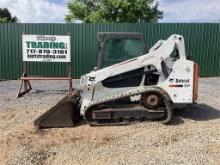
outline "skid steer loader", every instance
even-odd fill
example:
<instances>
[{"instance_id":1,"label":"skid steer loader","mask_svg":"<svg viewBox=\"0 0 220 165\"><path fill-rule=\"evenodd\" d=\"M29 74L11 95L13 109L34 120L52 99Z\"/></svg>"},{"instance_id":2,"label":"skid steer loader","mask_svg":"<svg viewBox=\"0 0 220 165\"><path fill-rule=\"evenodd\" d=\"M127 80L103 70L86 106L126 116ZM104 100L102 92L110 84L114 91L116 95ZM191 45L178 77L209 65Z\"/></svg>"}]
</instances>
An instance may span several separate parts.
<instances>
[{"instance_id":1,"label":"skid steer loader","mask_svg":"<svg viewBox=\"0 0 220 165\"><path fill-rule=\"evenodd\" d=\"M166 124L170 122L173 112L173 106L180 104L192 104L198 98L198 64L186 59L186 56L183 36L175 34L170 36L167 40L160 40L148 50L142 35L138 33L119 33L103 32L97 34L99 46L97 65L91 72L81 76L80 83L81 89L76 90L71 94L65 97L47 112L36 119L34 124L39 128L64 127L71 127L77 125L83 118L86 123L94 126L99 125L116 125L127 124L135 122L148 120L155 121Z\"/></svg>"}]
</instances>

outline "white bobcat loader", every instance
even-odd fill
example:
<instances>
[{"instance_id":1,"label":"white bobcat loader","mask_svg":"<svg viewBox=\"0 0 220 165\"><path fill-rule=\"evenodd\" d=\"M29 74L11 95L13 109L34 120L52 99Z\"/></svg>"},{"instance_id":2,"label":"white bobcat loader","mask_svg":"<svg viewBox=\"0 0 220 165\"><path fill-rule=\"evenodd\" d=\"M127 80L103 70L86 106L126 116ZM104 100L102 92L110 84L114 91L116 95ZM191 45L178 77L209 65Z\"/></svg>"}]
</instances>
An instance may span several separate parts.
<instances>
[{"instance_id":1,"label":"white bobcat loader","mask_svg":"<svg viewBox=\"0 0 220 165\"><path fill-rule=\"evenodd\" d=\"M39 128L64 127L70 127L74 126L82 120L91 125L116 125L127 124L135 122L148 120L161 122L165 124L170 122L173 112L173 106L180 104L192 104L198 98L198 65L191 61L186 59L184 40L182 36L176 34L172 35L166 40L160 40L154 46L148 50L142 35L138 33L111 33L98 33L99 44L98 63L94 70L86 74L81 76L80 83L81 89L75 91L71 94L65 97L47 112L39 117L35 121L35 125Z\"/></svg>"}]
</instances>

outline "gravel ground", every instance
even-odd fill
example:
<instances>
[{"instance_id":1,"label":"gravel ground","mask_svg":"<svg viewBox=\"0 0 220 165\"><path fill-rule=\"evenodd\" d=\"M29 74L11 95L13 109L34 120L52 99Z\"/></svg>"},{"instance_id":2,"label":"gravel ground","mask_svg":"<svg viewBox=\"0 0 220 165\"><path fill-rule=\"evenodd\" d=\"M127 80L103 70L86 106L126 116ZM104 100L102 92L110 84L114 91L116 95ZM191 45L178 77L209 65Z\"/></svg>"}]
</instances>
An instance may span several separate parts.
<instances>
[{"instance_id":1,"label":"gravel ground","mask_svg":"<svg viewBox=\"0 0 220 165\"><path fill-rule=\"evenodd\" d=\"M66 82L52 81L37 81L31 82L34 90L22 98L16 99L16 95L20 81L6 81L0 82L0 152L0 164L98 164L216 164L220 164L220 78L212 78L204 79L200 79L198 104L181 109L175 111L173 120L170 125L163 125L158 123L146 122L125 126L91 127L85 124L72 128L37 130L33 125L33 121L59 100L66 94L68 86ZM73 86L77 87L77 81L73 80Z\"/></svg>"}]
</instances>

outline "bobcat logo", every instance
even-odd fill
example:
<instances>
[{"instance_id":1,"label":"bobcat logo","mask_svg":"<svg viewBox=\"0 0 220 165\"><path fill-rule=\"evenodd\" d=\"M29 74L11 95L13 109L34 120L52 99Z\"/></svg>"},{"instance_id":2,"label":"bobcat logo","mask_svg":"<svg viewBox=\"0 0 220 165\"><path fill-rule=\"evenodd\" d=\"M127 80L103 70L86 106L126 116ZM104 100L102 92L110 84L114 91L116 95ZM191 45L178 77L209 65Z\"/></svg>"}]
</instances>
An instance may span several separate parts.
<instances>
[{"instance_id":1,"label":"bobcat logo","mask_svg":"<svg viewBox=\"0 0 220 165\"><path fill-rule=\"evenodd\" d=\"M169 82L172 83L174 82L174 78L169 78Z\"/></svg>"}]
</instances>

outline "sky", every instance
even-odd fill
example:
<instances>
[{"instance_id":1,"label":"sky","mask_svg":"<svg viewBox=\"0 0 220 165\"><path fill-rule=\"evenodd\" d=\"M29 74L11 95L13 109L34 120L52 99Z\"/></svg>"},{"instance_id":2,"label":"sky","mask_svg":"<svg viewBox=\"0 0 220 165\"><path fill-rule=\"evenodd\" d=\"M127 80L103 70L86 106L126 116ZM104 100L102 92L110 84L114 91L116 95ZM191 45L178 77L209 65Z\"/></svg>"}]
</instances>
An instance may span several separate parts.
<instances>
[{"instance_id":1,"label":"sky","mask_svg":"<svg viewBox=\"0 0 220 165\"><path fill-rule=\"evenodd\" d=\"M220 22L220 0L157 0L159 3L159 9L163 11L164 15L163 19L158 22ZM68 8L67 10L66 4L68 0L0 0L0 8L8 8L12 14L18 17L20 22L25 23L61 23L65 22L64 17L68 12Z\"/></svg>"}]
</instances>

